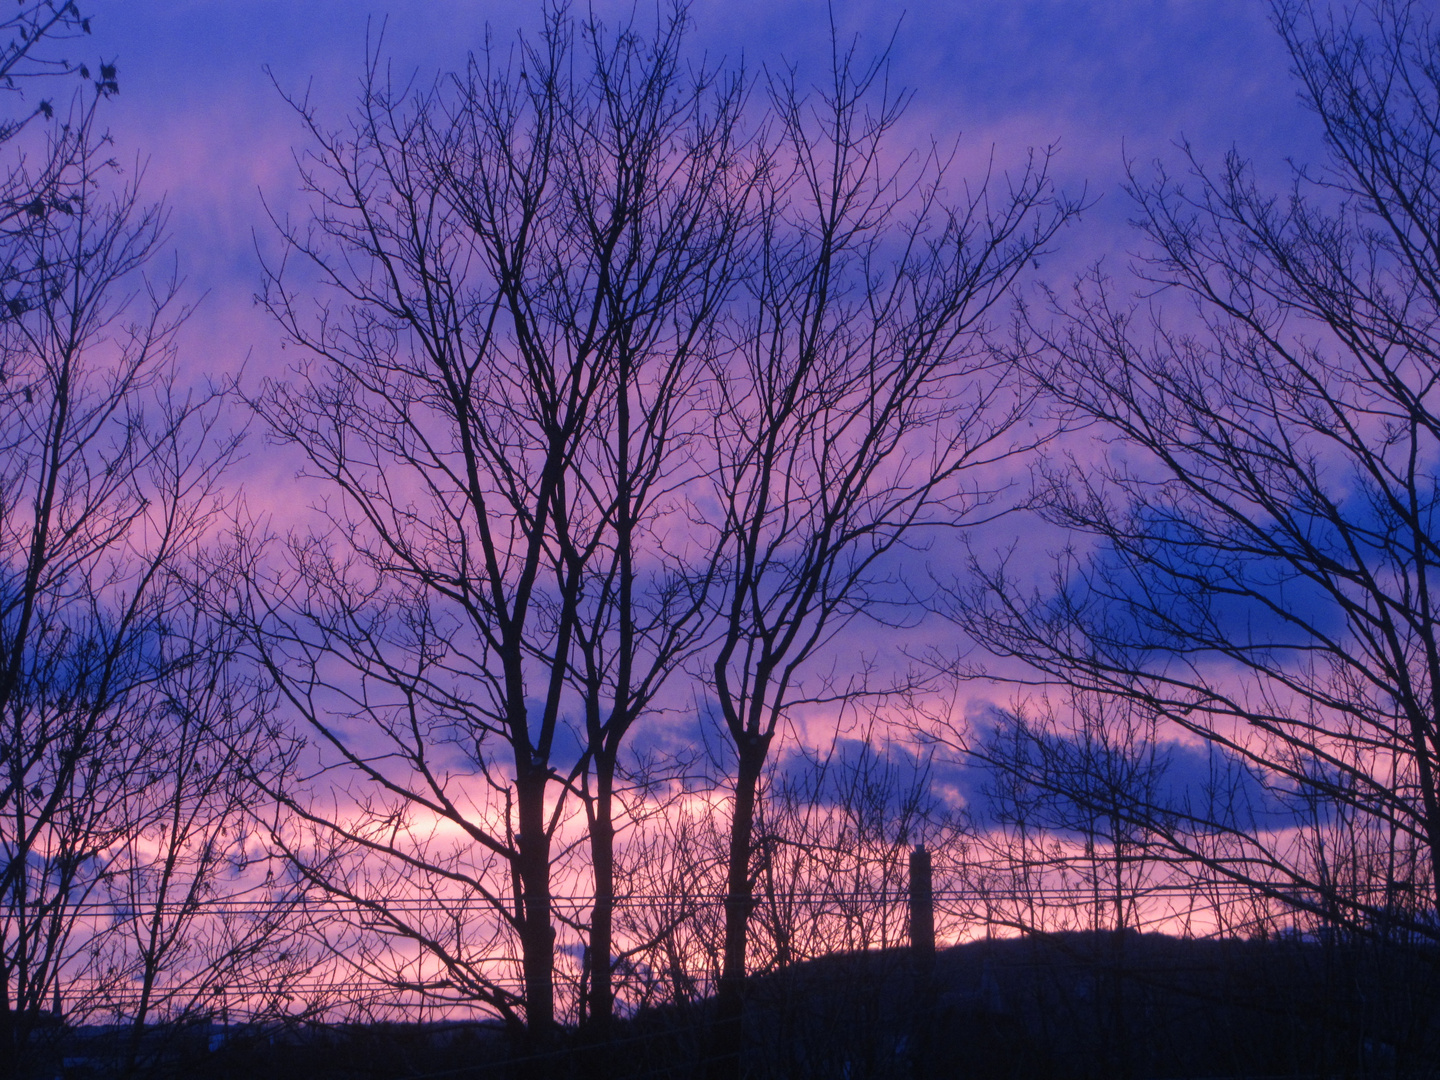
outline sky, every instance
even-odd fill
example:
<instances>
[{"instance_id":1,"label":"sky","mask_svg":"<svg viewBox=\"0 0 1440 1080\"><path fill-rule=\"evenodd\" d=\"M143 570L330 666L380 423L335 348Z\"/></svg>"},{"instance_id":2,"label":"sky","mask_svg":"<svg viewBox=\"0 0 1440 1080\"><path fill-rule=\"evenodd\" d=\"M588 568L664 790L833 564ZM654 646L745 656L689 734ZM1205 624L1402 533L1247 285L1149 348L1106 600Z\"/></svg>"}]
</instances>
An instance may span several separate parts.
<instances>
[{"instance_id":1,"label":"sky","mask_svg":"<svg viewBox=\"0 0 1440 1080\"><path fill-rule=\"evenodd\" d=\"M876 0L831 0L841 41L857 38L861 54L889 49L893 78L914 92L901 134L916 148L959 141L958 172L978 179L988 164L1018 170L1030 148L1054 147L1056 186L1092 204L1080 223L1064 231L1038 276L1058 288L1096 259L1120 272L1136 243L1123 186L1128 166L1144 175L1157 160L1183 172L1182 139L1200 160L1216 164L1232 148L1254 161L1261 182L1283 192L1290 161L1315 162L1323 153L1317 122L1302 108L1263 0L922 0L904 5ZM406 5L356 0L79 0L95 30L78 59L116 62L121 93L104 106L117 157L142 172L142 194L169 206L169 250L195 311L179 336L181 369L198 378L244 371L246 386L285 372L295 355L281 349L280 333L254 298L262 282L261 259L282 249L269 215L304 214L294 155L307 145L302 123L284 96L308 98L324 127L342 127L358 98L368 50L377 48L396 74L424 86L490 40L508 50L519 29L540 26L540 0L412 0ZM814 0L695 0L692 45L713 60L744 61L752 71L794 63L802 83L826 73L830 45L827 6ZM293 463L256 438L239 473L252 512L294 502ZM612 25L637 9L634 0L592 0L596 16ZM1174 758L1177 785L1203 774L1209 759L1199 751ZM972 777L947 774L971 805L984 800Z\"/></svg>"},{"instance_id":2,"label":"sky","mask_svg":"<svg viewBox=\"0 0 1440 1080\"><path fill-rule=\"evenodd\" d=\"M1063 234L1039 277L1058 288L1098 258L1121 270L1136 239L1125 223L1131 211L1122 190L1127 160L1144 171L1155 159L1180 167L1177 140L1188 140L1204 161L1216 162L1233 146L1254 160L1261 176L1283 187L1287 160L1314 161L1322 152L1316 121L1301 108L1263 0L918 0L903 6L878 0L834 0L830 7L842 41L856 40L862 55L890 49L894 79L914 92L902 134L917 147L958 144L958 176L979 178L992 159L1000 170L1020 167L1029 148L1058 147L1054 168L1059 186L1094 203L1082 222ZM498 49L511 48L519 30L538 28L543 0L427 0L402 4L371 0L88 0L94 35L67 48L119 65L120 94L105 107L119 160L143 172L142 194L169 207L169 253L196 310L178 337L184 368L198 378L243 371L247 386L289 365L277 328L253 299L261 284L260 253L275 257L281 246L267 213L304 215L293 155L307 144L299 119L282 95L308 96L325 125L342 127L357 99L368 48L376 43L393 73L425 83L459 65L490 36ZM713 61L742 62L753 71L796 64L802 80L824 75L830 46L827 5L813 0L694 0L692 44ZM251 453L242 470L251 507L274 507L291 484L295 464L270 451ZM592 0L591 11L611 25L646 7L631 0Z\"/></svg>"},{"instance_id":3,"label":"sky","mask_svg":"<svg viewBox=\"0 0 1440 1080\"><path fill-rule=\"evenodd\" d=\"M1156 160L1183 171L1182 139L1211 164L1233 148L1254 161L1262 182L1283 190L1289 160L1316 161L1323 152L1317 123L1298 101L1283 47L1269 25L1269 5L1259 0L922 0L903 6L871 0L835 0L830 8L842 41L857 40L862 55L889 49L894 80L914 91L901 134L915 146L959 144L958 174L978 178L992 158L1000 170L1020 167L1029 148L1056 147L1056 185L1093 203L1081 222L1062 234L1038 277L1058 288L1096 259L1119 272L1136 244L1123 186L1128 162L1143 175ZM295 355L281 350L278 330L253 299L261 284L260 257L281 251L269 214L303 214L294 155L306 146L305 131L284 95L309 98L325 127L342 127L357 100L368 48L377 47L393 72L424 85L491 39L502 50L540 25L541 0L428 0L400 5L360 0L89 0L93 36L72 46L86 59L117 62L121 93L104 107L118 158L143 172L142 192L169 207L170 252L196 310L178 339L182 368L196 378L242 371L247 385L284 372ZM803 81L824 76L830 47L827 5L809 0L696 0L692 7L694 52L759 70L794 63ZM292 501L294 463L256 439L240 472L248 507L260 512ZM644 8L628 0L592 0L594 14L611 25Z\"/></svg>"},{"instance_id":4,"label":"sky","mask_svg":"<svg viewBox=\"0 0 1440 1080\"><path fill-rule=\"evenodd\" d=\"M858 36L862 51L879 51L891 40L894 77L915 91L905 128L917 145L960 138L962 161L976 173L993 151L1000 167L1021 162L1026 148L1059 145L1058 174L1064 187L1099 200L1081 227L1068 233L1046 273L1059 280L1100 255L1121 261L1134 240L1125 231L1124 164L1177 159L1175 141L1184 137L1210 162L1234 146L1255 160L1263 175L1282 181L1285 157L1312 161L1321 151L1315 122L1300 106L1262 0L924 0L904 6L867 0L836 0L832 10L843 37ZM283 212L296 206L293 149L304 144L300 124L279 93L309 94L325 120L339 126L356 99L367 47L383 30L382 53L399 73L415 72L421 82L463 64L467 50L482 47L488 25L497 44L508 48L518 28L538 25L540 0L429 0L401 5L347 0L92 0L94 37L77 45L119 65L121 93L107 110L121 160L144 163L144 192L169 204L173 254L192 294L205 297L183 340L210 370L231 370L249 357L250 369L267 370L275 360L276 333L251 302L260 280L256 251L277 248L264 206ZM807 0L701 0L693 5L694 43L712 58L743 59L753 70L787 61L820 75L829 45L825 5ZM632 11L632 0L594 0L593 11L611 23Z\"/></svg>"},{"instance_id":5,"label":"sky","mask_svg":"<svg viewBox=\"0 0 1440 1080\"><path fill-rule=\"evenodd\" d=\"M1293 163L1317 162L1324 153L1317 120L1302 107L1263 0L833 0L694 0L693 51L759 71L794 64L801 84L827 74L833 18L841 42L856 40L860 54L889 52L893 80L914 92L899 136L915 148L957 145L956 176L979 179L992 161L998 171L1022 168L1028 150L1052 148L1056 187L1090 205L1080 221L1060 234L1037 277L1058 289L1098 259L1119 274L1139 240L1126 221L1134 213L1123 190L1127 172L1145 177L1157 162L1183 174L1187 144L1195 159L1216 166L1232 148L1254 162L1260 184L1283 195ZM310 101L322 127L342 128L358 99L368 56L377 53L396 75L424 87L490 41L507 51L521 29L539 30L542 0L305 0L76 0L92 21L93 36L67 45L76 61L116 63L120 93L102 107L118 160L140 177L142 197L168 206L168 248L154 269L163 276L174 265L194 312L177 337L182 379L243 374L242 385L252 389L266 376L284 376L296 356L254 296L262 288L262 261L283 251L272 216L305 215L295 157L307 148L306 131L286 96ZM314 487L297 496L294 462L256 434L232 478L243 483L247 512L279 515L324 496ZM663 754L725 745L701 703L678 724L640 733L630 745ZM1168 746L1169 780L1178 798L1200 788L1209 777L1217 751L1176 742ZM994 684L978 688L955 707L974 737L991 734L1013 688ZM941 760L932 778L987 823L997 816L976 774ZM867 640L843 642L852 649L939 645L931 622L895 631L863 624ZM828 702L792 718L807 745L822 748L835 720ZM635 0L592 0L594 15L613 26L645 8ZM836 745L837 762L879 759L876 745L852 737ZM999 551L1019 530L1008 516L987 537ZM800 772L801 756L788 744L776 755L783 775ZM922 750L912 746L887 755L902 770L917 766ZM1025 542L1041 553L1052 537L1032 525ZM1280 814L1256 789L1252 802ZM337 804L357 789L336 789ZM822 654L811 670L830 666Z\"/></svg>"},{"instance_id":6,"label":"sky","mask_svg":"<svg viewBox=\"0 0 1440 1080\"><path fill-rule=\"evenodd\" d=\"M1289 160L1316 161L1323 152L1317 121L1302 108L1263 0L917 0L903 7L877 0L835 0L830 7L842 41L857 40L862 55L890 48L893 78L914 92L901 135L917 146L959 144L958 174L978 178L992 158L999 169L1020 167L1029 148L1054 147L1057 186L1093 203L1081 222L1062 234L1038 277L1058 288L1095 260L1121 271L1137 239L1126 223L1132 211L1122 189L1128 162L1144 174L1156 160L1182 171L1181 139L1205 162L1216 163L1232 147L1253 160L1262 182L1284 189ZM357 98L368 49L376 45L394 73L424 85L491 39L500 50L540 25L541 0L429 0L399 5L363 0L89 0L93 37L73 44L86 60L116 61L121 93L105 107L118 158L143 171L142 192L169 207L170 254L196 310L179 337L182 368L196 378L243 371L247 386L285 370L295 356L280 349L280 332L253 299L261 284L260 254L277 255L281 246L267 214L303 214L294 155L307 144L301 122L282 95L308 96L325 126L342 127ZM830 46L827 5L811 0L696 0L692 6L694 51L756 70L794 63L803 81L824 75ZM294 463L256 439L238 475L254 512L292 503ZM644 8L629 0L592 0L594 14L611 25Z\"/></svg>"}]
</instances>

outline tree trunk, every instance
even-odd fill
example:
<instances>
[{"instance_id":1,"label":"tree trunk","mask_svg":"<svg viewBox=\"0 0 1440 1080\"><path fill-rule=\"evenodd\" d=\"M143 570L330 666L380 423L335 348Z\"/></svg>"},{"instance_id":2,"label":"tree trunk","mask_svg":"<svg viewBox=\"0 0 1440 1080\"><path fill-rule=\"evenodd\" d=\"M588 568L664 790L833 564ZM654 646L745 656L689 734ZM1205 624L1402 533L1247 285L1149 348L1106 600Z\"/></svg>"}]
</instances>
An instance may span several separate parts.
<instances>
[{"instance_id":1,"label":"tree trunk","mask_svg":"<svg viewBox=\"0 0 1440 1080\"><path fill-rule=\"evenodd\" d=\"M547 1044L554 1032L554 934L551 919L549 840L545 828L545 799L548 777L546 770L518 762L516 783L520 833L516 840L518 850L517 865L521 896L520 931L528 1037L532 1048Z\"/></svg>"},{"instance_id":2,"label":"tree trunk","mask_svg":"<svg viewBox=\"0 0 1440 1080\"><path fill-rule=\"evenodd\" d=\"M769 738L751 736L737 742L738 756L734 809L729 840L723 966L716 997L716 1010L708 1074L711 1080L721 1080L739 1075L743 1035L743 1014L748 928L748 918L754 906L750 864L760 776L768 752Z\"/></svg>"},{"instance_id":3,"label":"tree trunk","mask_svg":"<svg viewBox=\"0 0 1440 1080\"><path fill-rule=\"evenodd\" d=\"M20 1039L19 1034L20 1027L11 1008L8 973L4 968L0 966L0 1075L20 1077L22 1058L19 1048Z\"/></svg>"},{"instance_id":4,"label":"tree trunk","mask_svg":"<svg viewBox=\"0 0 1440 1080\"><path fill-rule=\"evenodd\" d=\"M613 764L602 761L597 763L595 817L589 829L594 879L594 893L588 957L588 994L585 1022L597 1040L603 1040L609 1033L613 1011L614 990L611 957L613 951L614 881Z\"/></svg>"}]
</instances>

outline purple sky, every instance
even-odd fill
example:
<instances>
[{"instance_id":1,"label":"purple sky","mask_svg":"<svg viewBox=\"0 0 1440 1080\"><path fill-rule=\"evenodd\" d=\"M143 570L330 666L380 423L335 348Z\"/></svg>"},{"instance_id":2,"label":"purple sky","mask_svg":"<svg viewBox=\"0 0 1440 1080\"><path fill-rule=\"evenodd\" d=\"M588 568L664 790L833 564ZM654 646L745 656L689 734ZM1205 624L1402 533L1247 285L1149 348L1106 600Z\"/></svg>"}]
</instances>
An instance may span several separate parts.
<instances>
[{"instance_id":1,"label":"purple sky","mask_svg":"<svg viewBox=\"0 0 1440 1080\"><path fill-rule=\"evenodd\" d=\"M168 201L173 255L199 308L181 335L182 361L195 379L245 366L247 382L285 370L294 355L280 352L278 332L252 300L261 280L256 251L280 248L261 204L301 213L291 148L305 143L300 123L272 84L312 96L323 119L340 127L356 100L368 36L385 24L385 51L397 73L417 72L421 82L464 63L466 51L481 46L487 20L507 48L519 26L538 27L540 0L428 0L401 5L348 0L90 0L94 31L84 58L118 59L121 93L106 109L121 159L145 161L145 194ZM1124 225L1131 209L1120 187L1127 157L1145 167L1157 157L1181 168L1174 141L1184 136L1209 163L1234 145L1257 163L1261 176L1283 189L1286 157L1313 162L1321 153L1317 122L1299 106L1284 53L1261 0L925 0L905 8L892 54L896 76L916 91L905 129L917 145L961 139L960 175L977 175L993 151L999 168L1020 164L1028 147L1059 143L1058 180L1073 193L1083 186L1098 202L1042 268L1042 276L1057 287L1098 257L1121 272L1135 238ZM698 0L692 42L715 58L742 56L752 69L786 59L823 76L829 49L825 4L795 0ZM239 473L251 511L300 509L315 493L295 498L294 465L256 438ZM902 8L875 0L835 0L841 31L878 50L889 40ZM632 0L595 0L595 13L612 24L632 11Z\"/></svg>"},{"instance_id":2,"label":"purple sky","mask_svg":"<svg viewBox=\"0 0 1440 1080\"><path fill-rule=\"evenodd\" d=\"M1268 5L1256 0L924 0L905 9L875 0L835 0L840 31L880 50L900 23L892 55L896 77L916 91L905 129L917 145L961 139L961 174L977 174L993 151L1000 168L1020 163L1028 147L1058 143L1060 185L1099 200L1080 225L1067 231L1041 275L1057 287L1097 257L1119 272L1136 240L1124 226L1131 209L1120 189L1126 157L1144 166L1158 157L1180 168L1175 141L1185 136L1210 163L1234 145L1256 162L1262 177L1283 188L1286 157L1314 161L1321 155L1317 124L1298 102L1283 49L1268 23ZM487 20L506 47L520 26L538 27L540 0L428 0L401 5L335 0L90 0L95 36L79 45L87 58L118 59L121 93L106 109L121 160L146 162L145 194L168 200L173 255L199 308L181 337L182 361L196 379L246 366L247 381L284 370L293 355L280 352L278 332L252 300L261 280L255 249L279 250L261 203L301 212L291 148L305 143L300 123L272 84L312 97L325 121L340 127L357 96L368 36L386 22L384 50L398 73L418 72L421 83L464 62L466 51L481 46ZM795 0L698 0L692 42L714 58L743 56L751 69L786 59L823 76L829 49L825 4ZM294 498L293 465L255 439L241 478L251 510L304 505ZM611 24L633 11L632 0L595 0L594 11Z\"/></svg>"},{"instance_id":3,"label":"purple sky","mask_svg":"<svg viewBox=\"0 0 1440 1080\"><path fill-rule=\"evenodd\" d=\"M841 28L879 49L903 10L894 56L897 76L917 91L908 122L917 141L933 135L945 143L962 134L962 153L983 160L994 144L1000 164L1018 161L1027 146L1060 142L1063 182L1104 197L1086 224L1065 238L1064 267L1131 245L1118 227L1128 212L1118 188L1123 159L1176 158L1172 142L1183 134L1211 161L1235 144L1278 180L1285 156L1314 159L1319 148L1315 123L1299 108L1281 49L1259 0L929 0L906 7L866 0L837 0ZM368 28L378 28L389 12L384 48L399 70L417 69L423 77L462 63L467 50L479 46L487 20L507 44L518 26L538 23L538 0L428 0L400 5L345 0L94 0L93 53L118 58L122 92L109 111L121 156L146 159L148 194L169 200L174 251L192 288L208 295L186 339L210 366L231 367L253 349L253 366L273 349L274 335L250 311L258 279L252 229L269 243L259 192L280 208L290 204L295 182L290 153L302 133L265 72L291 91L310 89L323 114L338 124L355 97ZM745 57L751 67L791 58L817 73L828 48L824 4L794 0L703 0L694 6L695 40L714 56ZM597 1L595 11L612 21L631 10L630 2Z\"/></svg>"}]
</instances>

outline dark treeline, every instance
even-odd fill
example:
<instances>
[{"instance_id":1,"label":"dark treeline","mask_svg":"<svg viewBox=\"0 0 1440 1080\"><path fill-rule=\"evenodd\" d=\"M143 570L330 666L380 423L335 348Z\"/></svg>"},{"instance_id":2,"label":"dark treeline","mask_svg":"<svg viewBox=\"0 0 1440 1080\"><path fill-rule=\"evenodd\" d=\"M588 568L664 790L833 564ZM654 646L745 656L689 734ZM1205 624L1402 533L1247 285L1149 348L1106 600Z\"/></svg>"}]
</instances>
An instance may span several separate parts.
<instances>
[{"instance_id":1,"label":"dark treeline","mask_svg":"<svg viewBox=\"0 0 1440 1080\"><path fill-rule=\"evenodd\" d=\"M1052 185L1048 149L968 175L953 144L904 145L906 102L884 58L837 38L821 80L775 63L755 72L695 55L683 5L617 25L549 6L539 33L474 53L464 70L396 85L377 49L346 123L289 99L307 134L296 155L309 216L276 221L258 298L300 359L254 384L200 379L173 342L188 312L179 283L158 273L166 213L143 202L104 130L118 70L58 60L92 29L75 2L23 0L3 23L0 242L0 1075L37 1076L93 1038L111 1072L164 1073L192 1054L346 1054L387 1032L422 1032L415 1058L368 1066L417 1076L457 1053L551 1063L581 1047L599 1074L635 1073L634 1041L664 1044L654 1067L730 1077L769 1066L778 1075L877 1075L944 1067L956 1075L1134 1075L1160 1068L1413 1073L1437 1058L1432 1022L1440 851L1440 644L1429 587L1440 541L1440 34L1422 3L1272 3L1302 99L1323 124L1329 155L1268 192L1239 154L1130 171L1138 256L1128 272L1097 268L1062 289L1040 275L1055 244L1084 245L1083 198ZM1235 987L1263 977L1290 999L1280 1051L1145 1050L1188 993L1216 1032L1242 1030ZM284 534L249 512L233 465L249 438L298 463L314 513ZM916 846L931 852L940 941L973 940L928 972L908 958L908 864ZM1008 707L957 716L956 688L1007 683ZM869 987L827 1036L800 1031L845 987ZM894 648L944 624L964 652ZM962 1069L954 1030L1011 1030L1015 1046L978 1035ZM1167 954L1204 972L1155 989ZM1035 535L1061 538L1037 574Z\"/></svg>"}]
</instances>

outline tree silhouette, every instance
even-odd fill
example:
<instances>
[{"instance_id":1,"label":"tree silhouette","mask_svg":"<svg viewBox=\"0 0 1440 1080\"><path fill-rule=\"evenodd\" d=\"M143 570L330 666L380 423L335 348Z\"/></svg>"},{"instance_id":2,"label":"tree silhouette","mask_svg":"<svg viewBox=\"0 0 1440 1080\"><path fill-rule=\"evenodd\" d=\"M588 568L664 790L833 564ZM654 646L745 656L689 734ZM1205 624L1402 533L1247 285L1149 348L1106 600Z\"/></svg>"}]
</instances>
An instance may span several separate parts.
<instances>
[{"instance_id":1,"label":"tree silhouette","mask_svg":"<svg viewBox=\"0 0 1440 1080\"><path fill-rule=\"evenodd\" d=\"M61 131L52 145L65 161L45 166L44 205L12 219L2 243L8 316L0 325L0 545L0 1028L0 1068L18 1076L37 1066L41 1034L58 1031L59 1013L74 1022L108 1007L130 973L144 970L138 1015L163 1012L155 976L178 969L186 923L145 882L183 879L202 891L212 888L240 831L232 754L211 742L222 730L241 740L258 719L240 695L228 700L193 691L217 678L224 657L200 647L186 573L223 504L219 478L235 444L216 429L220 388L183 389L175 368L172 339L181 318L175 284L143 276L160 242L163 214L114 181L106 144L89 127L93 113L82 105L80 128ZM189 831L156 861L153 845L181 806L217 826L204 840ZM147 922L168 940L141 957L124 944L132 928ZM95 917L119 896L119 918Z\"/></svg>"},{"instance_id":2,"label":"tree silhouette","mask_svg":"<svg viewBox=\"0 0 1440 1080\"><path fill-rule=\"evenodd\" d=\"M749 917L754 906L754 826L764 764L785 718L801 705L827 703L834 708L876 689L863 675L817 683L813 667L853 619L894 617L900 554L935 528L953 529L1004 511L1008 479L995 467L1034 446L1034 430L1023 426L1029 399L1016 365L988 346L986 318L1019 275L1036 259L1077 206L1050 191L1046 158L1031 158L1015 176L979 178L951 201L951 162L938 151L896 159L894 141L907 97L889 87L886 59L865 62L837 42L826 85L808 93L793 72L773 77L768 90L777 126L771 167L761 191L757 255L735 315L736 348L716 359L712 446L717 465L697 504L718 509L713 518L715 645L703 674L734 753L723 969L718 990L716 1076L734 1070L738 1056Z\"/></svg>"},{"instance_id":3,"label":"tree silhouette","mask_svg":"<svg viewBox=\"0 0 1440 1080\"><path fill-rule=\"evenodd\" d=\"M1119 697L1234 756L1268 794L1268 810L1225 800L1153 807L1148 819L1176 855L1324 923L1366 934L1400 915L1399 895L1425 897L1405 914L1410 932L1433 937L1440 864L1440 808L1436 788L1440 643L1436 620L1437 410L1440 172L1440 44L1425 6L1386 0L1340 12L1307 3L1277 2L1273 13L1307 105L1323 123L1330 155L1320 167L1296 168L1290 192L1271 196L1234 153L1213 172L1188 154L1190 177L1177 181L1162 166L1131 188L1145 245L1135 266L1147 299L1131 302L1098 271L1055 305L1056 322L1036 328L1034 373L1062 410L1095 437L1096 451L1056 462L1041 477L1048 519L1095 541L1090 551L1061 556L1049 595L1026 599L1004 566L989 569L988 588L968 597L962 620L995 650L1022 658L1077 692Z\"/></svg>"},{"instance_id":4,"label":"tree silhouette","mask_svg":"<svg viewBox=\"0 0 1440 1080\"><path fill-rule=\"evenodd\" d=\"M570 908L562 918L586 937L582 1009L602 1027L611 1014L616 771L627 734L698 641L706 582L687 574L676 494L705 468L691 444L719 310L739 265L732 250L744 217L748 160L738 140L743 81L684 64L685 10L675 6L648 33L628 24L613 32L558 10L506 60L492 45L460 73L416 94L388 84L375 64L352 129L334 136L299 102L313 141L303 180L317 201L313 223L281 227L290 261L306 261L332 296L311 309L283 263L273 268L263 301L310 358L292 381L270 383L254 404L276 438L296 446L332 490L323 531L289 538L290 576L270 584L261 551L254 552L246 617L260 657L294 709L351 778L347 806L325 814L302 793L278 793L323 838L328 861L293 852L306 874L355 903L361 920L416 945L437 967L394 972L397 986L484 1003L543 1041L555 1022L556 915L551 876L560 871L576 892L594 881L588 920ZM474 917L410 913L403 896L451 897ZM564 832L583 809L590 866L575 870L577 840Z\"/></svg>"}]
</instances>

